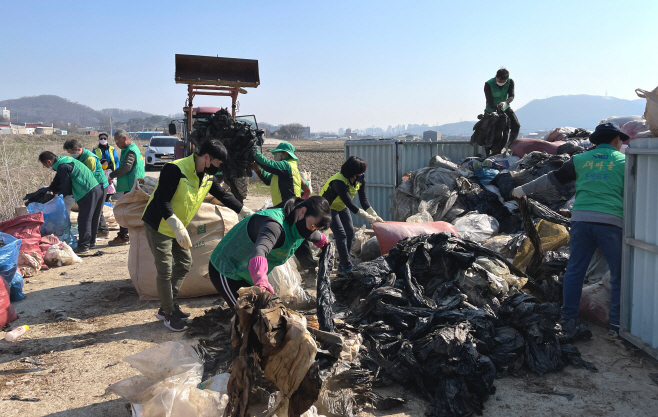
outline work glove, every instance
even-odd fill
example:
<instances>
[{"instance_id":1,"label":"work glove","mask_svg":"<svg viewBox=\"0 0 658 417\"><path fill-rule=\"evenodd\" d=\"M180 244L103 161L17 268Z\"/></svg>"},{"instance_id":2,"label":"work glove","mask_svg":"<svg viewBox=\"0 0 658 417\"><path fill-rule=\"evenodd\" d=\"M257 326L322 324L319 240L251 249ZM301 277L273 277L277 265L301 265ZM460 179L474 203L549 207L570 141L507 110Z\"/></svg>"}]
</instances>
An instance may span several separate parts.
<instances>
[{"instance_id":1,"label":"work glove","mask_svg":"<svg viewBox=\"0 0 658 417\"><path fill-rule=\"evenodd\" d=\"M384 221L381 217L380 218L372 207L369 207L366 211L367 213L376 218L376 221L380 222L384 222Z\"/></svg>"},{"instance_id":2,"label":"work glove","mask_svg":"<svg viewBox=\"0 0 658 417\"><path fill-rule=\"evenodd\" d=\"M368 213L364 210L360 208L356 214L367 222L371 224L377 221L377 218L374 216Z\"/></svg>"},{"instance_id":3,"label":"work glove","mask_svg":"<svg viewBox=\"0 0 658 417\"><path fill-rule=\"evenodd\" d=\"M512 192L512 196L515 198L520 199L525 197L526 195L526 194L523 189L522 186L517 186L519 187L514 188Z\"/></svg>"},{"instance_id":4,"label":"work glove","mask_svg":"<svg viewBox=\"0 0 658 417\"><path fill-rule=\"evenodd\" d=\"M174 232L177 241L180 246L185 249L190 249L192 246L191 240L187 231L185 227L178 217L174 214L166 220L167 223L171 228Z\"/></svg>"},{"instance_id":5,"label":"work glove","mask_svg":"<svg viewBox=\"0 0 658 417\"><path fill-rule=\"evenodd\" d=\"M502 111L504 109L507 104L508 103L504 101L498 104L498 109Z\"/></svg>"},{"instance_id":6,"label":"work glove","mask_svg":"<svg viewBox=\"0 0 658 417\"><path fill-rule=\"evenodd\" d=\"M268 263L266 257L258 256L253 258L249 261L248 268L250 275L255 286L274 294L274 290L268 280L267 275L268 267Z\"/></svg>"},{"instance_id":7,"label":"work glove","mask_svg":"<svg viewBox=\"0 0 658 417\"><path fill-rule=\"evenodd\" d=\"M320 233L321 237L319 241L315 242L313 242L316 247L321 249L328 243L328 239L326 235L322 233Z\"/></svg>"},{"instance_id":8,"label":"work glove","mask_svg":"<svg viewBox=\"0 0 658 417\"><path fill-rule=\"evenodd\" d=\"M245 204L238 214L239 218L239 220L241 220L253 214L254 214L253 210L249 209Z\"/></svg>"}]
</instances>

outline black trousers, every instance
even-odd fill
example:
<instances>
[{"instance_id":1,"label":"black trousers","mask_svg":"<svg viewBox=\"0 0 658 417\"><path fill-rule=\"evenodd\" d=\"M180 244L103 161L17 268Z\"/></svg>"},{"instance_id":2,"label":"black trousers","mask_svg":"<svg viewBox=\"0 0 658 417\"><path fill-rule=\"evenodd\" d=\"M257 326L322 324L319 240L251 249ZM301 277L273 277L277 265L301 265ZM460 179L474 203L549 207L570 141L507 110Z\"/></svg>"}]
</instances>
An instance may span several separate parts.
<instances>
[{"instance_id":1,"label":"black trousers","mask_svg":"<svg viewBox=\"0 0 658 417\"><path fill-rule=\"evenodd\" d=\"M78 229L79 233L78 248L83 249L89 249L95 246L102 206L101 200L103 196L102 185L96 185L83 197L77 201L79 209L78 220Z\"/></svg>"},{"instance_id":2,"label":"black trousers","mask_svg":"<svg viewBox=\"0 0 658 417\"><path fill-rule=\"evenodd\" d=\"M355 233L350 210L346 208L340 211L331 210L331 214L332 220L330 228L331 228L339 255L340 265L343 269L348 269L351 264L350 253L353 239Z\"/></svg>"},{"instance_id":3,"label":"black trousers","mask_svg":"<svg viewBox=\"0 0 658 417\"><path fill-rule=\"evenodd\" d=\"M209 262L209 276L212 283L217 291L231 308L234 308L239 297L237 291L241 288L250 286L248 282L244 280L234 280L226 277L218 271L215 268L211 262Z\"/></svg>"},{"instance_id":4,"label":"black trousers","mask_svg":"<svg viewBox=\"0 0 658 417\"><path fill-rule=\"evenodd\" d=\"M103 192L102 199L99 204L101 204L101 212L100 216L99 221L98 231L105 232L109 232L108 226L107 225L103 214L103 210L104 202L107 201L107 191L108 187L104 187Z\"/></svg>"}]
</instances>

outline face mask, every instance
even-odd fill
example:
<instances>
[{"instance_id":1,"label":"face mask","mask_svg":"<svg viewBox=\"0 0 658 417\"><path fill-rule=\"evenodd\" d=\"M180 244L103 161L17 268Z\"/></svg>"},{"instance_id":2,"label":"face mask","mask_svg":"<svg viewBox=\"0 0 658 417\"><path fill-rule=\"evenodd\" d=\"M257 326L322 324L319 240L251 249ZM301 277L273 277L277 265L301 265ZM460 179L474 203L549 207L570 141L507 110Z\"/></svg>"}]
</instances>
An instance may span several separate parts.
<instances>
[{"instance_id":1,"label":"face mask","mask_svg":"<svg viewBox=\"0 0 658 417\"><path fill-rule=\"evenodd\" d=\"M212 176L217 174L219 172L220 168L221 167L215 166L211 163L210 162L210 166L206 168L204 168L204 173Z\"/></svg>"},{"instance_id":2,"label":"face mask","mask_svg":"<svg viewBox=\"0 0 658 417\"><path fill-rule=\"evenodd\" d=\"M103 170L109 169L108 168L109 165L107 164L103 164L102 166Z\"/></svg>"},{"instance_id":3,"label":"face mask","mask_svg":"<svg viewBox=\"0 0 658 417\"><path fill-rule=\"evenodd\" d=\"M105 146L109 143L108 142L106 139L101 139L100 141L99 139L99 144Z\"/></svg>"},{"instance_id":4,"label":"face mask","mask_svg":"<svg viewBox=\"0 0 658 417\"><path fill-rule=\"evenodd\" d=\"M296 226L297 230L301 236L305 239L311 238L310 237L313 232L307 228L306 224L306 220L307 219L303 218L296 222Z\"/></svg>"},{"instance_id":5,"label":"face mask","mask_svg":"<svg viewBox=\"0 0 658 417\"><path fill-rule=\"evenodd\" d=\"M507 81L501 83L497 82L496 83L497 85L502 87L503 86L505 85Z\"/></svg>"}]
</instances>

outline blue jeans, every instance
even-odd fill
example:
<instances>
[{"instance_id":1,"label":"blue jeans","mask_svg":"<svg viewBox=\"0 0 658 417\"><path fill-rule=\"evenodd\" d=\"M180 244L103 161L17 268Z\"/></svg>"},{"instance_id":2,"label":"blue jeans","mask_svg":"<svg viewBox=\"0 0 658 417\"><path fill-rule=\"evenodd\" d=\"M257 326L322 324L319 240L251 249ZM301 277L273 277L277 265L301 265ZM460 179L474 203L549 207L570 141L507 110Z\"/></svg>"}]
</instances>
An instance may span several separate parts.
<instances>
[{"instance_id":1,"label":"blue jeans","mask_svg":"<svg viewBox=\"0 0 658 417\"><path fill-rule=\"evenodd\" d=\"M600 249L610 268L611 280L611 304L609 314L611 325L619 325L620 317L621 262L622 248L622 229L616 226L597 223L579 222L572 222L570 234L570 256L563 282L563 319L576 319L578 315L584 278L591 260L597 248Z\"/></svg>"}]
</instances>

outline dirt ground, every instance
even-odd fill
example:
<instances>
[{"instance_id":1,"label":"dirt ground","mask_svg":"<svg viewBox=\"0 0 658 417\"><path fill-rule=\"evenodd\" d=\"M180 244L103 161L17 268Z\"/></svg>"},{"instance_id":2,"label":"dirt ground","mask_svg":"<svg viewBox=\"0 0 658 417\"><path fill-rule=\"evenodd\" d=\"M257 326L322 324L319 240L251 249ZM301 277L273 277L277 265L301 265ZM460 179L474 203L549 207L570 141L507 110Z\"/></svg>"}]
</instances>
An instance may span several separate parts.
<instances>
[{"instance_id":1,"label":"dirt ground","mask_svg":"<svg viewBox=\"0 0 658 417\"><path fill-rule=\"evenodd\" d=\"M140 301L131 283L127 268L128 247L106 247L107 240L99 242L98 249L106 252L103 256L85 258L82 264L51 269L25 281L26 299L13 305L21 318L11 326L30 325L30 331L15 343L8 343L0 332L0 416L49 416L53 417L128 416L124 401L114 395L103 396L108 385L138 373L121 359L163 342L173 340L195 343L183 334L170 332L154 316L158 306L157 301ZM593 362L600 370L596 373L570 366L562 371L540 377L528 372L496 381L497 392L485 405L484 416L640 416L657 415L658 387L649 376L658 372L658 363L627 343L608 337L605 329L592 325L593 340L577 344L584 359ZM401 396L408 400L405 406L387 413L365 411L362 416L423 416L426 404L415 392L398 386L387 388L384 393ZM182 308L196 316L213 307L218 297L209 296L181 301ZM255 209L262 205L267 196L254 196L247 199L247 205ZM40 402L23 402L6 400L13 395L28 398L38 398ZM55 313L64 311L69 319L61 322L54 321ZM557 393L574 394L570 399Z\"/></svg>"}]
</instances>

